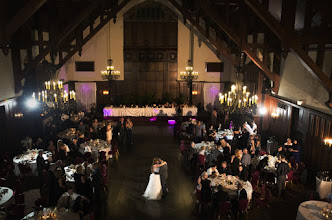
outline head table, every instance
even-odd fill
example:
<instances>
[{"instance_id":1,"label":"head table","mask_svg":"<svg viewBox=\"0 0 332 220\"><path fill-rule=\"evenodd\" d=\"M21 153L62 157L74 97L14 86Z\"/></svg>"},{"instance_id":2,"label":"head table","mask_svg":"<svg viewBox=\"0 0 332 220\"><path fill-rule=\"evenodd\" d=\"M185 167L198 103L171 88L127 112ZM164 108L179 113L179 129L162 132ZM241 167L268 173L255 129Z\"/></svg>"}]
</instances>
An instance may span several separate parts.
<instances>
[{"instance_id":1,"label":"head table","mask_svg":"<svg viewBox=\"0 0 332 220\"><path fill-rule=\"evenodd\" d=\"M332 208L332 204L326 203L328 202L317 201L309 200L311 201L307 201L300 204L298 208L296 220L315 220L328 219L332 219L332 211L331 213ZM329 218L327 218L323 217L323 210L325 213L329 212Z\"/></svg>"},{"instance_id":2,"label":"head table","mask_svg":"<svg viewBox=\"0 0 332 220\"><path fill-rule=\"evenodd\" d=\"M162 108L154 107L147 107L143 108L137 107L121 107L123 108L117 107L105 107L103 110L104 116L120 117L124 117L128 116L133 117L143 117L164 116L173 116L177 115L176 108L172 107L173 108L160 107ZM197 114L197 107L184 107L182 110L182 115L185 116L196 116Z\"/></svg>"},{"instance_id":3,"label":"head table","mask_svg":"<svg viewBox=\"0 0 332 220\"><path fill-rule=\"evenodd\" d=\"M246 190L247 194L247 199L250 201L252 198L252 193L253 191L251 183L248 181L243 181L238 178L234 176L228 175L222 175L222 174L216 177L210 177L209 180L211 181L211 185L214 186L222 185L223 186L223 190L227 192L228 193L230 197L237 197L237 183L239 182L243 184L243 188Z\"/></svg>"},{"instance_id":4,"label":"head table","mask_svg":"<svg viewBox=\"0 0 332 220\"><path fill-rule=\"evenodd\" d=\"M20 175L20 170L18 166L20 163L27 164L29 165L32 170L32 174L36 176L38 174L37 171L37 163L36 159L38 155L39 149L33 149L25 152L24 154L18 155L13 158L14 170L15 175L18 176ZM44 160L48 160L51 161L52 159L52 153L47 151L44 151L43 156Z\"/></svg>"}]
</instances>

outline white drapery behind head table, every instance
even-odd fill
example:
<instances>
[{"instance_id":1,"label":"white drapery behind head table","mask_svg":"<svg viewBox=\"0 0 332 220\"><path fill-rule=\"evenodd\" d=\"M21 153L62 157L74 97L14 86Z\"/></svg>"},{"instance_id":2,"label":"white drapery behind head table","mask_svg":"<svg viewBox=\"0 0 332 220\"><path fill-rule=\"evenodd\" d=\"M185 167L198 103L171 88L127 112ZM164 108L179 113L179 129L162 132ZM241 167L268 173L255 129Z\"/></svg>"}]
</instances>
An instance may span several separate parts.
<instances>
[{"instance_id":1,"label":"white drapery behind head table","mask_svg":"<svg viewBox=\"0 0 332 220\"><path fill-rule=\"evenodd\" d=\"M93 103L96 103L96 83L94 82L76 82L75 85L75 90L76 94L77 104L78 109L85 109L85 111L90 112L90 109Z\"/></svg>"}]
</instances>

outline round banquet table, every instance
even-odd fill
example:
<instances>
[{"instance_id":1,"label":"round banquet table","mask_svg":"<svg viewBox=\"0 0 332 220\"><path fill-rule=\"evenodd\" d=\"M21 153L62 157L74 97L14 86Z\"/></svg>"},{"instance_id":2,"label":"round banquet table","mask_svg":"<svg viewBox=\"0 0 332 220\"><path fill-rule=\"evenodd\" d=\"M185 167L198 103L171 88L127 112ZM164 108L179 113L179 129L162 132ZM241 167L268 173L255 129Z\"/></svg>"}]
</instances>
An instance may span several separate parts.
<instances>
[{"instance_id":1,"label":"round banquet table","mask_svg":"<svg viewBox=\"0 0 332 220\"><path fill-rule=\"evenodd\" d=\"M9 190L4 194L3 194L0 200L0 207L5 207L6 209L6 207L14 202L14 199L13 194L14 194L13 190L7 187L0 187L0 191L2 194L3 190Z\"/></svg>"},{"instance_id":2,"label":"round banquet table","mask_svg":"<svg viewBox=\"0 0 332 220\"><path fill-rule=\"evenodd\" d=\"M328 207L331 209L332 209L332 205L328 203L319 201L315 201L311 200L309 201L307 201L300 204L298 208L296 220L317 220L324 219L321 213L322 208L324 208Z\"/></svg>"},{"instance_id":3,"label":"round banquet table","mask_svg":"<svg viewBox=\"0 0 332 220\"><path fill-rule=\"evenodd\" d=\"M25 163L29 164L29 165L32 170L32 174L36 176L38 175L37 170L37 163L36 159L38 155L38 149L33 149L35 150L30 150L30 153L21 155L18 155L13 158L14 169L14 173L17 177L18 176L20 175L20 171L18 165L20 163ZM52 153L47 151L46 150L43 154L43 158L46 160L50 161L52 158Z\"/></svg>"},{"instance_id":4,"label":"round banquet table","mask_svg":"<svg viewBox=\"0 0 332 220\"><path fill-rule=\"evenodd\" d=\"M331 192L332 194L332 181L326 181L322 180L317 177L316 178L316 192L318 192L321 199L327 198L327 197Z\"/></svg>"},{"instance_id":5,"label":"round banquet table","mask_svg":"<svg viewBox=\"0 0 332 220\"><path fill-rule=\"evenodd\" d=\"M79 220L80 218L79 214L77 213L69 212L65 211L61 211L57 213L57 218L55 219L62 220ZM35 218L35 212L32 212L30 213L21 220L34 220Z\"/></svg>"},{"instance_id":6,"label":"round banquet table","mask_svg":"<svg viewBox=\"0 0 332 220\"><path fill-rule=\"evenodd\" d=\"M83 153L89 152L92 154L92 158L96 160L97 160L99 156L99 152L104 151L106 154L106 158L108 161L109 157L108 152L111 151L111 145L105 141L103 140L98 139L94 140L91 140L81 144L79 149L80 153L85 154Z\"/></svg>"},{"instance_id":7,"label":"round banquet table","mask_svg":"<svg viewBox=\"0 0 332 220\"><path fill-rule=\"evenodd\" d=\"M210 178L208 179L211 181L211 185L214 186L222 185L224 189L229 195L229 197L233 197L231 198L237 197L237 182L242 182L243 186L247 193L247 198L249 202L252 198L253 189L251 183L248 181L243 181L234 176L228 175L225 177L222 175L218 176L220 177ZM233 182L233 184L225 184L227 183L223 180L229 180Z\"/></svg>"}]
</instances>

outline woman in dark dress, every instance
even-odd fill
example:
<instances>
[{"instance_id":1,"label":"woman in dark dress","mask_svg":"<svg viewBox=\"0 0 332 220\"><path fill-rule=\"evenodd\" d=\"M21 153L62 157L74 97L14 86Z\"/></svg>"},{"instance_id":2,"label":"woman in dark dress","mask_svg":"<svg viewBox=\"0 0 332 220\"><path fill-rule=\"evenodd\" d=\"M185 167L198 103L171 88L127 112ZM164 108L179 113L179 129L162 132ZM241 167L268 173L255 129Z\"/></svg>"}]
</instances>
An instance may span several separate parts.
<instances>
[{"instance_id":1,"label":"woman in dark dress","mask_svg":"<svg viewBox=\"0 0 332 220\"><path fill-rule=\"evenodd\" d=\"M211 202L212 193L211 188L211 182L208 178L208 176L207 172L204 171L201 175L198 180L198 183L201 189L201 201L204 202L208 203Z\"/></svg>"},{"instance_id":2,"label":"woman in dark dress","mask_svg":"<svg viewBox=\"0 0 332 220\"><path fill-rule=\"evenodd\" d=\"M223 139L221 139L220 142L222 149L223 147L223 152L225 160L229 162L231 151L231 146Z\"/></svg>"},{"instance_id":3,"label":"woman in dark dress","mask_svg":"<svg viewBox=\"0 0 332 220\"><path fill-rule=\"evenodd\" d=\"M86 176L81 176L79 188L79 190L78 194L82 195L89 199L91 199L91 183L90 179L86 178Z\"/></svg>"},{"instance_id":4,"label":"woman in dark dress","mask_svg":"<svg viewBox=\"0 0 332 220\"><path fill-rule=\"evenodd\" d=\"M237 173L239 169L239 167L241 164L242 155L242 151L240 150L236 150L235 153L236 154L232 156L231 163L232 172L235 173Z\"/></svg>"}]
</instances>

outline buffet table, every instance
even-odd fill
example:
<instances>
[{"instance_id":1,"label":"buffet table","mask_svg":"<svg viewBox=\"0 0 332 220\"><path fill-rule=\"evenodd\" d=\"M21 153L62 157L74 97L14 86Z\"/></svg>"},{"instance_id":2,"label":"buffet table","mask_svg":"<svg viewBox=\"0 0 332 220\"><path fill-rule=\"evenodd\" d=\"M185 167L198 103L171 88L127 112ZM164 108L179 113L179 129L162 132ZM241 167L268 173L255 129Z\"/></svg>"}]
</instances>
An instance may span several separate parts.
<instances>
[{"instance_id":1,"label":"buffet table","mask_svg":"<svg viewBox=\"0 0 332 220\"><path fill-rule=\"evenodd\" d=\"M328 218L324 218L322 214L323 214L322 211L327 212L332 209L332 205L328 203L319 201L315 201L312 200L308 201L307 201L300 204L298 208L296 220L315 220L326 219ZM332 213L328 216L332 217Z\"/></svg>"},{"instance_id":2,"label":"buffet table","mask_svg":"<svg viewBox=\"0 0 332 220\"><path fill-rule=\"evenodd\" d=\"M13 190L7 187L0 187L0 207L5 207L5 208L10 205L14 202L14 196L13 198L14 193Z\"/></svg>"},{"instance_id":3,"label":"buffet table","mask_svg":"<svg viewBox=\"0 0 332 220\"><path fill-rule=\"evenodd\" d=\"M18 176L20 175L20 170L18 166L21 163L25 164L23 163L29 164L29 165L32 170L32 174L36 176L37 176L37 163L36 159L38 155L39 150L37 149L32 149L34 150L29 150L23 154L15 156L13 159L14 169L14 173L17 177ZM52 153L47 151L44 151L43 156L44 160L52 161Z\"/></svg>"},{"instance_id":4,"label":"buffet table","mask_svg":"<svg viewBox=\"0 0 332 220\"><path fill-rule=\"evenodd\" d=\"M252 198L252 193L253 191L251 183L248 181L243 181L234 176L229 175L225 176L226 175L220 175L220 176L212 178L210 176L209 180L211 181L211 185L214 187L220 185L224 186L223 187L223 190L227 192L230 195L228 196L233 198L237 197L238 190L237 189L237 183L240 182L243 184L243 188L246 190L247 194L247 199L250 201Z\"/></svg>"},{"instance_id":5,"label":"buffet table","mask_svg":"<svg viewBox=\"0 0 332 220\"><path fill-rule=\"evenodd\" d=\"M321 199L327 198L327 197L331 192L332 194L332 181L326 181L322 180L317 177L316 178L316 192L318 192Z\"/></svg>"},{"instance_id":6,"label":"buffet table","mask_svg":"<svg viewBox=\"0 0 332 220\"><path fill-rule=\"evenodd\" d=\"M176 114L176 108L164 108L166 107L158 108L148 107L144 108L140 108L136 107L137 108L133 108L121 107L123 108L115 107L105 107L103 110L104 116L121 117L128 117L126 116L135 117L143 117L164 116L175 116ZM197 108L195 107L186 107L182 109L183 113L182 115L185 116L196 116L197 114Z\"/></svg>"}]
</instances>

